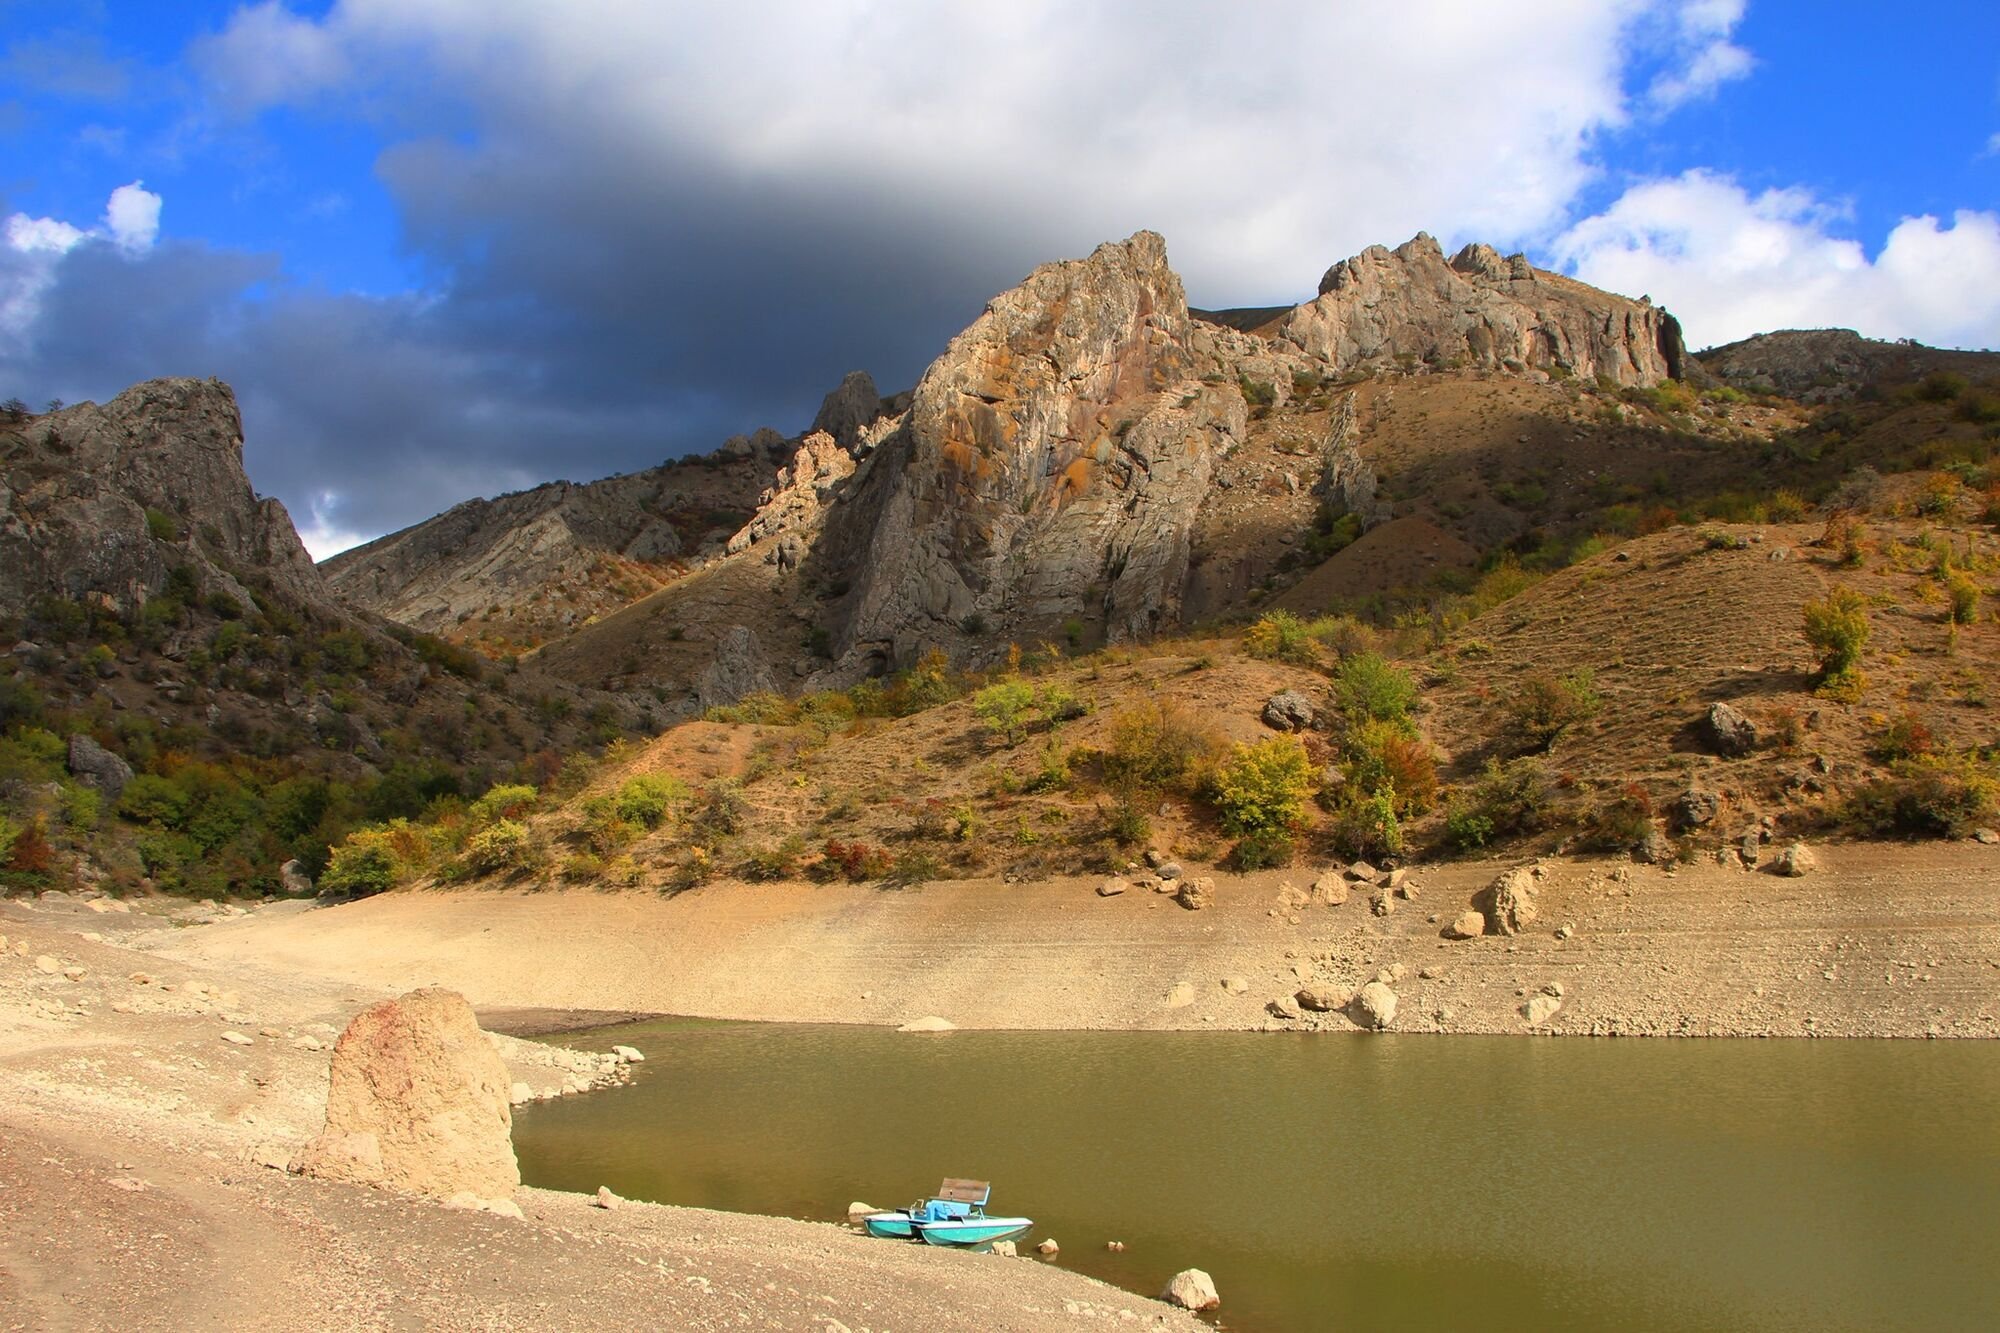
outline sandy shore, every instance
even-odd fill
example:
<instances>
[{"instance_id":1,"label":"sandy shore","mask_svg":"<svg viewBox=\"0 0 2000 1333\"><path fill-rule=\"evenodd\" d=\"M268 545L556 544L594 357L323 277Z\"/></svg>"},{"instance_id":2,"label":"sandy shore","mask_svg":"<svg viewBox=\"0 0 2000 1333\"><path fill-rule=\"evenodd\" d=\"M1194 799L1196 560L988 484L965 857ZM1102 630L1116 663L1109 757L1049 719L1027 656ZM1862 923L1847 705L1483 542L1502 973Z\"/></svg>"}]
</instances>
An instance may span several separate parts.
<instances>
[{"instance_id":1,"label":"sandy shore","mask_svg":"<svg viewBox=\"0 0 2000 1333\"><path fill-rule=\"evenodd\" d=\"M331 1037L383 988L266 968L210 966L169 957L216 927L174 928L146 911L99 915L78 904L0 906L0 1258L0 1329L13 1330L680 1330L1041 1330L1120 1326L1198 1331L1193 1317L1035 1260L961 1254L873 1241L835 1225L632 1203L602 1211L578 1196L523 1188L520 1222L272 1170L320 1128ZM599 1059L503 1038L511 1076L546 1094L598 1075Z\"/></svg>"},{"instance_id":2,"label":"sandy shore","mask_svg":"<svg viewBox=\"0 0 2000 1333\"><path fill-rule=\"evenodd\" d=\"M1284 906L1283 884L1309 885L1309 872L1218 878L1217 905L1194 913L1153 892L1097 897L1095 880L954 883L891 891L848 885L714 885L675 897L577 890L404 892L329 909L287 905L157 942L165 954L279 985L298 975L378 991L441 983L464 992L478 1007L671 1013L745 1019L896 1024L934 1014L965 1028L1124 1029L1307 1027L1352 1030L1340 1015L1276 1020L1267 1007L1309 984L1343 992L1399 967L1397 1031L1649 1035L2000 1036L2000 848L1967 843L1923 846L1843 845L1820 849L1824 870L1798 880L1711 865L1667 870L1603 861L1548 862L1533 928L1515 937L1446 941L1440 931L1503 866L1475 862L1416 871L1416 897L1377 917L1360 889L1342 907ZM1521 1012L1527 998L1560 986L1562 1007L1532 1030Z\"/></svg>"}]
</instances>

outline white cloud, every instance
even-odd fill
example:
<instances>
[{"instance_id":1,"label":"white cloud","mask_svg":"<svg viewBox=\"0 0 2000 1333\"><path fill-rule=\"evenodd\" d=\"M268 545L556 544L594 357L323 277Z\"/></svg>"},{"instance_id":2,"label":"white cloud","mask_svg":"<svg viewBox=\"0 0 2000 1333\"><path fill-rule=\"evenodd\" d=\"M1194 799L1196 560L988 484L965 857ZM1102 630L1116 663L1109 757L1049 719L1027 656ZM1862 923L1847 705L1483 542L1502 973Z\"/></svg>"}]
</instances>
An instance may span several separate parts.
<instances>
[{"instance_id":1,"label":"white cloud","mask_svg":"<svg viewBox=\"0 0 2000 1333\"><path fill-rule=\"evenodd\" d=\"M32 218L16 212L7 219L6 234L8 245L19 253L64 253L83 240L87 233L67 223L53 218Z\"/></svg>"},{"instance_id":2,"label":"white cloud","mask_svg":"<svg viewBox=\"0 0 2000 1333\"><path fill-rule=\"evenodd\" d=\"M104 219L105 227L113 243L128 253L142 251L151 247L157 239L162 202L162 196L144 189L142 180L115 188L108 199Z\"/></svg>"},{"instance_id":3,"label":"white cloud","mask_svg":"<svg viewBox=\"0 0 2000 1333\"><path fill-rule=\"evenodd\" d=\"M1667 67L1657 74L1647 90L1646 100L1655 111L1664 111L1713 94L1722 83L1747 76L1756 63L1750 53L1731 39L1743 15L1746 0L1688 0L1677 8L1657 16L1667 23L1666 49Z\"/></svg>"},{"instance_id":4,"label":"white cloud","mask_svg":"<svg viewBox=\"0 0 2000 1333\"><path fill-rule=\"evenodd\" d=\"M1767 190L1754 196L1728 177L1697 171L1632 187L1605 212L1573 225L1552 246L1558 261L1584 281L1616 291L1649 294L1681 318L1690 346L1717 345L1771 329L1838 326L1883 338L1907 337L1942 346L2000 347L2000 213L1961 209L1945 227L1934 216L1908 217L1891 230L1877 255L1871 260L1860 242L1833 234L1844 213L1802 190Z\"/></svg>"},{"instance_id":5,"label":"white cloud","mask_svg":"<svg viewBox=\"0 0 2000 1333\"><path fill-rule=\"evenodd\" d=\"M329 29L290 13L277 0L236 10L222 32L196 45L196 60L220 97L234 107L245 109L310 98L347 80L351 71L340 43Z\"/></svg>"},{"instance_id":6,"label":"white cloud","mask_svg":"<svg viewBox=\"0 0 2000 1333\"><path fill-rule=\"evenodd\" d=\"M369 540L367 536L342 524L334 515L345 506L345 498L336 491L318 491L309 502L309 512L304 521L296 525L302 542L315 562L323 561L343 551Z\"/></svg>"},{"instance_id":7,"label":"white cloud","mask_svg":"<svg viewBox=\"0 0 2000 1333\"><path fill-rule=\"evenodd\" d=\"M894 202L913 228L944 237L976 228L1038 258L1073 252L1146 225L1164 232L1198 299L1271 299L1308 291L1324 266L1371 242L1398 242L1424 227L1510 246L1549 233L1591 175L1590 136L1628 119L1625 79L1641 25L1670 37L1648 60L1691 96L1744 68L1728 36L1742 10L1733 0L1543 0L1532 23L1467 23L1462 0L1380 0L1336 6L1181 3L1133 9L1107 0L1016 0L1004 5L786 1L755 5L660 5L651 0L597 0L587 20L538 0L341 0L316 20L268 3L240 9L197 56L217 95L241 109L337 95L350 108L469 107L476 134L454 134L479 174L505 182L594 158L670 202L719 181L747 193L769 188L841 225Z\"/></svg>"}]
</instances>

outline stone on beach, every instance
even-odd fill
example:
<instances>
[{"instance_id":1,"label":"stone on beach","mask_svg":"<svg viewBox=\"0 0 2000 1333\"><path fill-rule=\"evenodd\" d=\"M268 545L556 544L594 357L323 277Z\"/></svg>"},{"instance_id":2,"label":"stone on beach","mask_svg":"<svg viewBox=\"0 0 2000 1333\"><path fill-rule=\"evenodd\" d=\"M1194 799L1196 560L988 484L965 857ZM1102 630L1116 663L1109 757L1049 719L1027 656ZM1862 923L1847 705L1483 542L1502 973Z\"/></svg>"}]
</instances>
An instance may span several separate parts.
<instances>
[{"instance_id":1,"label":"stone on beach","mask_svg":"<svg viewBox=\"0 0 2000 1333\"><path fill-rule=\"evenodd\" d=\"M933 1015L918 1018L900 1026L897 1031L901 1033L945 1033L957 1030L956 1025L944 1018Z\"/></svg>"},{"instance_id":2,"label":"stone on beach","mask_svg":"<svg viewBox=\"0 0 2000 1333\"><path fill-rule=\"evenodd\" d=\"M645 1057L638 1049L628 1045L614 1045L611 1049L611 1053L622 1063L639 1063L644 1061Z\"/></svg>"},{"instance_id":3,"label":"stone on beach","mask_svg":"<svg viewBox=\"0 0 2000 1333\"><path fill-rule=\"evenodd\" d=\"M511 1140L510 1082L505 1065L478 1025L470 1004L456 992L433 987L376 1004L358 1015L336 1042L331 1063L326 1124L321 1134L303 1150L296 1166L303 1173L449 1199L461 1196L487 1201L507 1201L521 1180Z\"/></svg>"}]
</instances>

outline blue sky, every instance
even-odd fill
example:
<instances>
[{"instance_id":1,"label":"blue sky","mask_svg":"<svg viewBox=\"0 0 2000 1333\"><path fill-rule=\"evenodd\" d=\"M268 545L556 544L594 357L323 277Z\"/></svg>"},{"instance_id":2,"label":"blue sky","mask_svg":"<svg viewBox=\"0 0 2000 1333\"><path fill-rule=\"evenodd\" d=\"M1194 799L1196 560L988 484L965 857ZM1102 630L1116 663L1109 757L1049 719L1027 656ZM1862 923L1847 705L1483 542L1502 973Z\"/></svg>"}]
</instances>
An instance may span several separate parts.
<instances>
[{"instance_id":1,"label":"blue sky","mask_svg":"<svg viewBox=\"0 0 2000 1333\"><path fill-rule=\"evenodd\" d=\"M2000 5L1540 0L1469 22L1456 0L1344 4L1020 0L1011 6L785 0L754 6L629 0L341 0L318 4L0 2L0 395L99 399L152 374L219 375L239 391L252 480L286 502L317 553L409 523L468 496L643 467L764 424L795 432L848 368L904 388L987 298L1034 266L1146 226L1161 231L1197 305L1266 304L1307 297L1329 263L1427 229L1449 245L1480 239L1675 310L1698 346L1773 327L1836 325L1946 345L2000 346Z\"/></svg>"}]
</instances>

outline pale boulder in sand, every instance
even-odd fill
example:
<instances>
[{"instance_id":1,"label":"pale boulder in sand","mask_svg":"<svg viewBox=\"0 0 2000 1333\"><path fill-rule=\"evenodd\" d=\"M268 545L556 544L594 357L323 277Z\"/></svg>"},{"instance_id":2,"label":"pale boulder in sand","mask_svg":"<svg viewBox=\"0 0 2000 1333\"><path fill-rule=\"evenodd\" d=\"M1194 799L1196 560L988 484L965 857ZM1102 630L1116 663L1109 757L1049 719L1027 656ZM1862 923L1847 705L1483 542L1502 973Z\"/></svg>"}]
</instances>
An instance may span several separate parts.
<instances>
[{"instance_id":1,"label":"pale boulder in sand","mask_svg":"<svg viewBox=\"0 0 2000 1333\"><path fill-rule=\"evenodd\" d=\"M1221 1302L1212 1278L1202 1269L1188 1269L1175 1274L1161 1294L1162 1300L1185 1309L1198 1311L1216 1308Z\"/></svg>"},{"instance_id":2,"label":"pale boulder in sand","mask_svg":"<svg viewBox=\"0 0 2000 1333\"><path fill-rule=\"evenodd\" d=\"M455 991L425 988L376 1005L358 1014L338 1040L332 1055L326 1124L320 1136L305 1148L295 1165L302 1173L385 1187L447 1200L468 1196L487 1201L508 1199L521 1180L511 1141L510 1079L504 1063L479 1028L469 1003Z\"/></svg>"}]
</instances>

